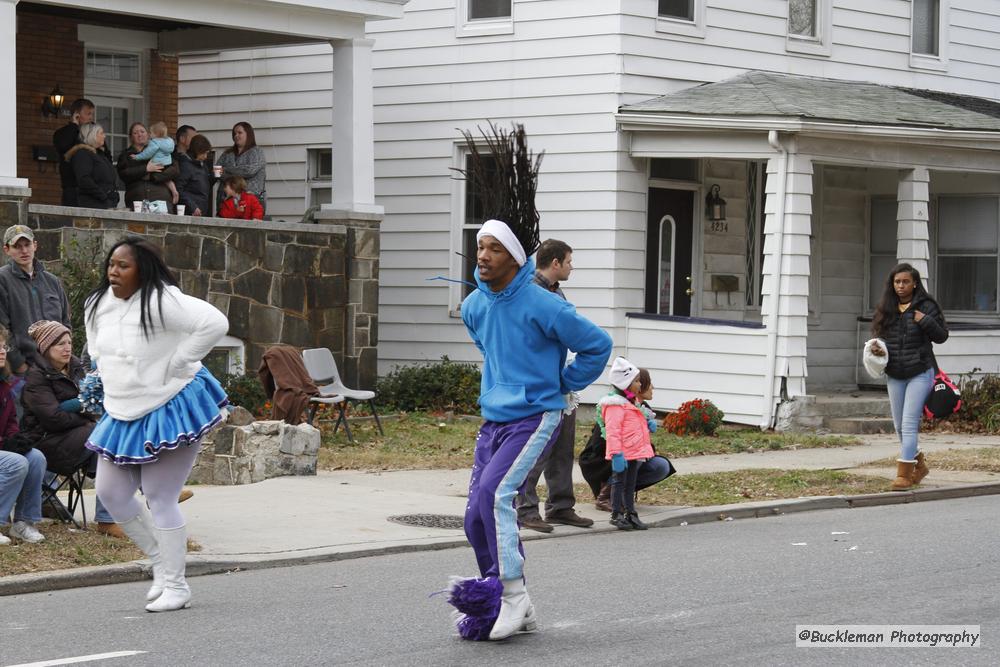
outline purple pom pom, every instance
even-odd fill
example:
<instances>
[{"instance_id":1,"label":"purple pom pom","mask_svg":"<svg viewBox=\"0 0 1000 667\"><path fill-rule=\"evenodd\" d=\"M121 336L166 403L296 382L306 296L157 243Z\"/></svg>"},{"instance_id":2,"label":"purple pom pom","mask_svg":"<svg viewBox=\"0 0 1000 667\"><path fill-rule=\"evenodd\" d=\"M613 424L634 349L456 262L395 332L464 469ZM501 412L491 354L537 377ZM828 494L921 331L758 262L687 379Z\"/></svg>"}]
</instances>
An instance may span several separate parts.
<instances>
[{"instance_id":1,"label":"purple pom pom","mask_svg":"<svg viewBox=\"0 0 1000 667\"><path fill-rule=\"evenodd\" d=\"M489 640L489 635L496 620L497 616L486 617L461 615L456 623L460 636L464 639L474 641L485 641Z\"/></svg>"},{"instance_id":2,"label":"purple pom pom","mask_svg":"<svg viewBox=\"0 0 1000 667\"><path fill-rule=\"evenodd\" d=\"M497 577L481 578L453 578L450 583L448 602L454 606L458 611L469 616L496 618L499 612L503 589L503 585Z\"/></svg>"}]
</instances>

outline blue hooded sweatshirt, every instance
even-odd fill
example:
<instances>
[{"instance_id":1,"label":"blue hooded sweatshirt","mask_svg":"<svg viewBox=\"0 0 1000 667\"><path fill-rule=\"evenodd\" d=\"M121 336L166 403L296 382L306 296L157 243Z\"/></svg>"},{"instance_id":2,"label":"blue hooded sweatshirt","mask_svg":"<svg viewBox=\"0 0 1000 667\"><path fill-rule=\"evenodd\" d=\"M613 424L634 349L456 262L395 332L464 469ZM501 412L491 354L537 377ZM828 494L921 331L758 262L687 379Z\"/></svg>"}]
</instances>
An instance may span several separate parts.
<instances>
[{"instance_id":1,"label":"blue hooded sweatshirt","mask_svg":"<svg viewBox=\"0 0 1000 667\"><path fill-rule=\"evenodd\" d=\"M577 314L573 305L534 283L535 263L530 258L503 291L495 292L476 275L477 289L464 300L461 310L463 320L473 340L483 355L484 363L479 401L483 417L490 421L503 423L566 407L565 394L583 389L599 378L611 353L612 343L610 336L590 321ZM565 365L567 350L575 352L577 357L571 364Z\"/></svg>"}]
</instances>

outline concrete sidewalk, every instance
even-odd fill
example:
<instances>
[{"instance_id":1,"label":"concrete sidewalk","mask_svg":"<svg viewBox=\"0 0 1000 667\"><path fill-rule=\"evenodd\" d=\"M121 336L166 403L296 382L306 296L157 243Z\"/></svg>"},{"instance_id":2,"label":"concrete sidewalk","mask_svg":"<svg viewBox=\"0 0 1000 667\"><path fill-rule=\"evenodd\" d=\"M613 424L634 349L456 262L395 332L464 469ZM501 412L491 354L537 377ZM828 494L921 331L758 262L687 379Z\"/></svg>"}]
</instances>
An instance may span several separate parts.
<instances>
[{"instance_id":1,"label":"concrete sidewalk","mask_svg":"<svg viewBox=\"0 0 1000 667\"><path fill-rule=\"evenodd\" d=\"M466 546L466 541L459 521L456 528L422 527L391 521L390 517L420 514L460 518L464 512L469 471L323 472L314 477L283 477L245 486L194 486L195 496L181 507L188 520L190 537L202 546L202 551L188 555L191 574L292 565L406 551ZM1000 492L1000 475L989 473L948 473L933 470L933 452L951 448L1000 447L1000 437L929 434L921 437L921 449L929 454L932 473L916 492L793 499L711 507L640 507L640 517L651 526L683 525L729 518L757 517L815 509L909 502ZM898 455L898 445L893 436L864 436L865 445L829 449L809 449L695 457L674 460L680 475L754 468L810 469L841 469L887 476L894 471L869 468L853 470L858 465ZM0 578L0 596L57 588L144 579L144 564L124 564ZM559 525L550 535L523 530L522 539L548 539L591 532L616 530L608 524L608 515L595 509L590 497L580 499L576 511L595 520L594 528L584 529Z\"/></svg>"}]
</instances>

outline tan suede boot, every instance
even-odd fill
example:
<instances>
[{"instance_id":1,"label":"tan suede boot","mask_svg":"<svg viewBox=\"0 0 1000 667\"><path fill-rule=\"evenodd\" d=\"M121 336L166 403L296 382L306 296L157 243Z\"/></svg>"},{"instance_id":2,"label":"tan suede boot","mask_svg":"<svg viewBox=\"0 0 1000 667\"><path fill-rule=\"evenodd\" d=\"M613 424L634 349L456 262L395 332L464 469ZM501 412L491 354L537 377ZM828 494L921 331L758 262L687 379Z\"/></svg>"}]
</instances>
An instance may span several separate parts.
<instances>
[{"instance_id":1,"label":"tan suede boot","mask_svg":"<svg viewBox=\"0 0 1000 667\"><path fill-rule=\"evenodd\" d=\"M897 478L891 483L891 491L900 491L909 490L914 485L913 478L914 468L917 461L909 461L897 460Z\"/></svg>"},{"instance_id":2,"label":"tan suede boot","mask_svg":"<svg viewBox=\"0 0 1000 667\"><path fill-rule=\"evenodd\" d=\"M916 455L916 464L914 469L912 478L913 484L918 484L926 477L929 472L929 468L926 464L924 454L921 452Z\"/></svg>"}]
</instances>

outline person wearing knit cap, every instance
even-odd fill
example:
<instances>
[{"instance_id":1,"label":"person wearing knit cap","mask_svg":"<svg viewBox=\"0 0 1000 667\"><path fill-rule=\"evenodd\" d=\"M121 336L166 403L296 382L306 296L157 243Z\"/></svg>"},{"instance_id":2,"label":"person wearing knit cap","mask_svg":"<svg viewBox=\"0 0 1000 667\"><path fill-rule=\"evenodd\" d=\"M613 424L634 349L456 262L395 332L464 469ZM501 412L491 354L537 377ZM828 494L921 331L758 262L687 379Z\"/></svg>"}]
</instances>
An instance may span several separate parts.
<instances>
[{"instance_id":1,"label":"person wearing knit cap","mask_svg":"<svg viewBox=\"0 0 1000 667\"><path fill-rule=\"evenodd\" d=\"M479 401L484 421L477 436L464 523L465 532L474 551L482 578L453 578L448 601L459 610L458 626L461 637L476 640L499 640L537 627L536 614L524 584L524 559L513 501L531 469L558 435L567 394L584 389L601 375L613 345L608 334L578 314L571 304L534 283L535 263L530 257L537 247L537 216L532 202L538 165L525 150L523 127L508 135L493 128L495 136L486 138L494 155L498 180L481 179L494 193L515 184L509 197L498 197L496 205L485 208L488 218L477 234L476 288L462 303L461 314L470 336L484 357ZM577 354L572 363L565 364L569 349ZM483 599L493 600L499 595L498 605L481 603ZM527 198L519 204L508 200L521 195Z\"/></svg>"},{"instance_id":2,"label":"person wearing knit cap","mask_svg":"<svg viewBox=\"0 0 1000 667\"><path fill-rule=\"evenodd\" d=\"M72 337L70 329L59 321L43 320L32 324L27 331L37 347L36 363L27 372L21 399L23 408L22 431L46 457L48 470L64 476L85 467L91 477L96 473L97 456L84 446L95 425L95 418L83 411L79 397L79 383L85 375L84 364L72 353ZM95 515L98 532L114 537L124 538L124 534L98 497Z\"/></svg>"},{"instance_id":3,"label":"person wearing knit cap","mask_svg":"<svg viewBox=\"0 0 1000 667\"><path fill-rule=\"evenodd\" d=\"M648 527L639 520L635 507L635 495L639 471L644 463L655 456L650 437L650 415L643 411L639 394L641 390L640 369L624 357L618 356L613 361L608 375L613 391L598 402L600 418L606 441L605 458L612 463L611 493L612 507L611 524L622 530L644 530Z\"/></svg>"}]
</instances>

